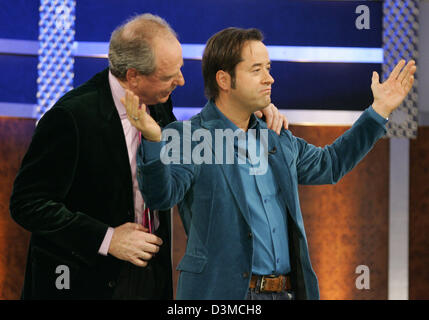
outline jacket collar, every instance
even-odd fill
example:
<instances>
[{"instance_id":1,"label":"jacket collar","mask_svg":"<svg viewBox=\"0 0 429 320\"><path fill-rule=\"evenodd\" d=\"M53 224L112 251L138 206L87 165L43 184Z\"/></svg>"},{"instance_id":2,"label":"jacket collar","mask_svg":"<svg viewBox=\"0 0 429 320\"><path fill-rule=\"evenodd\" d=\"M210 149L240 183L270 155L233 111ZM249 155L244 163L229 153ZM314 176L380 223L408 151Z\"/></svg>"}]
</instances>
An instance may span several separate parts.
<instances>
[{"instance_id":1,"label":"jacket collar","mask_svg":"<svg viewBox=\"0 0 429 320\"><path fill-rule=\"evenodd\" d=\"M234 130L239 129L218 109L213 100L209 100L206 104L202 110L200 114L201 118L201 126L205 128L210 130L219 129L227 129L229 128ZM255 123L255 128L263 129L263 128L267 129L266 123L258 118L252 113L250 123ZM254 127L253 124L250 126Z\"/></svg>"},{"instance_id":2,"label":"jacket collar","mask_svg":"<svg viewBox=\"0 0 429 320\"><path fill-rule=\"evenodd\" d=\"M251 226L249 210L244 192L245 189L240 178L239 166L235 165L219 165L225 177L225 179L238 206L239 207L243 217L249 226ZM226 118L216 106L214 102L210 99L200 113L201 126L209 130L213 133L215 129L234 129L233 126L238 129L230 120ZM263 128L267 129L265 122L252 115L252 120L250 121L255 123L255 128L261 129ZM270 137L269 141L271 149L272 140Z\"/></svg>"},{"instance_id":3,"label":"jacket collar","mask_svg":"<svg viewBox=\"0 0 429 320\"><path fill-rule=\"evenodd\" d=\"M96 86L99 93L99 113L102 118L107 121L110 121L115 114L119 117L113 98L112 93L110 86L108 77L109 73L109 69L107 68L94 76L89 82L94 82L95 87Z\"/></svg>"}]
</instances>

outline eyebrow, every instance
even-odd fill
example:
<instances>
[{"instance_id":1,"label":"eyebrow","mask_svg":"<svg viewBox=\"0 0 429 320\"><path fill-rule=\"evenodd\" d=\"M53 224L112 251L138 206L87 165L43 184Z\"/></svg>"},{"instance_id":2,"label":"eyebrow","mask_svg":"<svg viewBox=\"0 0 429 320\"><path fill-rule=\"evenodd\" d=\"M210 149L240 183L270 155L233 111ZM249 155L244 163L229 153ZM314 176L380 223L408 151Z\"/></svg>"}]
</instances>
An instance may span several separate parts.
<instances>
[{"instance_id":1,"label":"eyebrow","mask_svg":"<svg viewBox=\"0 0 429 320\"><path fill-rule=\"evenodd\" d=\"M271 67L271 61L270 61L266 63L256 63L251 66L251 70L252 69L256 67L260 67L266 65L270 65Z\"/></svg>"},{"instance_id":2,"label":"eyebrow","mask_svg":"<svg viewBox=\"0 0 429 320\"><path fill-rule=\"evenodd\" d=\"M177 71L176 73L171 75L166 76L159 78L162 80L166 80L170 79L174 77L179 73ZM179 70L180 72L180 69L184 66L184 62L183 60Z\"/></svg>"}]
</instances>

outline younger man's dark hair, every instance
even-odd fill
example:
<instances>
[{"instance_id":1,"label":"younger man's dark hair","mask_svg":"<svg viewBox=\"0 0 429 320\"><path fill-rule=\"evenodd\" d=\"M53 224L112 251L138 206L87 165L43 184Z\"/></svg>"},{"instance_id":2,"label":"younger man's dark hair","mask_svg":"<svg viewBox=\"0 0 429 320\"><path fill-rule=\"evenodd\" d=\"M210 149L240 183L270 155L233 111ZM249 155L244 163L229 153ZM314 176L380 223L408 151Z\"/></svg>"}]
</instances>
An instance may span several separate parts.
<instances>
[{"instance_id":1,"label":"younger man's dark hair","mask_svg":"<svg viewBox=\"0 0 429 320\"><path fill-rule=\"evenodd\" d=\"M261 31L255 28L245 29L230 27L219 32L214 35L208 40L203 54L202 63L202 68L205 90L205 94L208 99L215 99L219 94L219 88L216 81L216 73L220 70L227 72L231 75L232 82L231 84L232 88L235 88L235 68L238 63L242 61L241 52L246 41L263 41L263 36Z\"/></svg>"}]
</instances>

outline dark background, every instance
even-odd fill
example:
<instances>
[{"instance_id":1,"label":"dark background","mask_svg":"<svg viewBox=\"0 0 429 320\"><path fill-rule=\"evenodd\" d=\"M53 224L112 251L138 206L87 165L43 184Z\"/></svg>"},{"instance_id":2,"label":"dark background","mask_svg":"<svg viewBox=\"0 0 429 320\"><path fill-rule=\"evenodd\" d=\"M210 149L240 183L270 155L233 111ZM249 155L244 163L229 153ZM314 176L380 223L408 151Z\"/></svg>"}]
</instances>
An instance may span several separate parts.
<instances>
[{"instance_id":1,"label":"dark background","mask_svg":"<svg viewBox=\"0 0 429 320\"><path fill-rule=\"evenodd\" d=\"M177 32L182 43L204 44L211 35L226 27L233 26L246 28L257 27L263 31L266 45L305 46L351 47L382 48L382 1L325 1L259 0L143 0L76 0L75 41L108 42L113 29L133 15L146 12L154 13L166 19ZM370 86L372 70L381 71L381 64L359 63L308 63L275 61L272 65L272 73L276 82L272 92L272 99L276 106L283 109L319 109L342 110L364 110L372 101ZM37 56L0 55L0 102L37 103ZM39 0L0 0L0 38L28 40L38 40ZM201 72L201 60L186 60L183 69L186 85L173 93L174 106L183 107L202 107L206 101L203 92L203 84ZM79 85L107 66L107 59L76 57L74 69L74 87ZM358 30L355 26L355 21L358 16L354 11L359 4L366 4L370 9L370 30Z\"/></svg>"}]
</instances>

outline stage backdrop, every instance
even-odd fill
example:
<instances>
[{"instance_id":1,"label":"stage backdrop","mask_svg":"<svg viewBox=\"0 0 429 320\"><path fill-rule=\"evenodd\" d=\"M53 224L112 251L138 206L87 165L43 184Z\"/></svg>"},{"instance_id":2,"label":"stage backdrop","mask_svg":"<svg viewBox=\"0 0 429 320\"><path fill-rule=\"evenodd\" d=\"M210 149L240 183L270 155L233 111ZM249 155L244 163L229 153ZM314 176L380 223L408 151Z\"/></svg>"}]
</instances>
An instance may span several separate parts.
<instances>
[{"instance_id":1,"label":"stage backdrop","mask_svg":"<svg viewBox=\"0 0 429 320\"><path fill-rule=\"evenodd\" d=\"M164 17L177 32L183 46L185 62L183 70L187 85L174 91L173 100L178 118L186 119L182 108L201 108L205 102L200 62L201 51L207 39L222 28L233 26L247 28L256 27L262 30L272 59L272 73L275 81L272 94L273 101L280 109L361 111L372 102L370 83L372 70L380 73L383 60L382 25L383 5L381 1L317 1L257 0L144 0L77 0L75 5L73 64L69 71L73 76L73 87L80 85L95 73L107 67L106 53L111 31L119 24L135 14L150 12ZM313 264L320 281L322 299L387 299L388 239L388 140L381 140L365 160L337 186L304 187L300 189L304 217ZM14 0L0 3L0 87L0 299L18 299L22 282L29 234L11 220L8 211L10 193L14 177L31 138L37 114L39 47L39 0ZM411 298L426 298L429 285L421 257L425 257L427 237L423 227L428 220L421 212L427 212L426 203L418 198L415 202L410 233L416 236L412 242L410 268L413 272L410 284ZM292 132L317 145L324 145L346 130L348 126L291 126ZM174 266L178 263L185 249L186 239L180 222L175 214L174 219ZM424 164L413 167L412 190L421 190L427 175ZM371 277L370 288L357 288L356 280L359 275L355 272L360 265L368 267ZM413 146L413 156L427 163L427 140L419 139ZM68 11L59 5L57 12L62 14Z\"/></svg>"}]
</instances>

